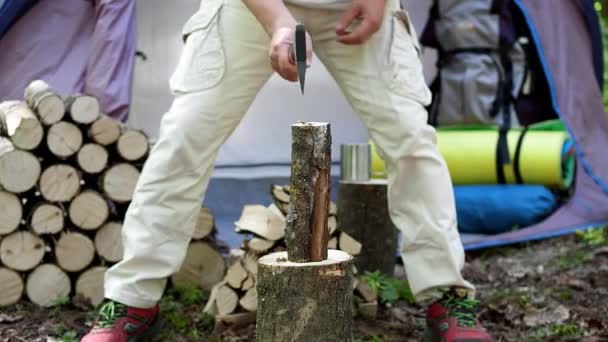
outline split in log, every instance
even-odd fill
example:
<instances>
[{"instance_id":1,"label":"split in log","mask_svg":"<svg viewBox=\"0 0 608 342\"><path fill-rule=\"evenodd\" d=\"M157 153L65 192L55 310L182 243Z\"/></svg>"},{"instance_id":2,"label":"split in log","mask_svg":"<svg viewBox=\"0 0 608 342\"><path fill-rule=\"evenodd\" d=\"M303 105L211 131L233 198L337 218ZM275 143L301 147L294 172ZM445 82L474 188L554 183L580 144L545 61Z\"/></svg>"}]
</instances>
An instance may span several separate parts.
<instances>
[{"instance_id":1,"label":"split in log","mask_svg":"<svg viewBox=\"0 0 608 342\"><path fill-rule=\"evenodd\" d=\"M250 288L245 294L239 301L240 306L247 311L248 311L252 312L257 310L257 295L256 288Z\"/></svg>"},{"instance_id":2,"label":"split in log","mask_svg":"<svg viewBox=\"0 0 608 342\"><path fill-rule=\"evenodd\" d=\"M65 159L72 156L77 153L82 146L83 142L83 135L80 129L75 124L65 121L61 121L52 125L49 129L47 134L46 143L50 152L61 159Z\"/></svg>"},{"instance_id":3,"label":"split in log","mask_svg":"<svg viewBox=\"0 0 608 342\"><path fill-rule=\"evenodd\" d=\"M108 222L101 228L97 232L95 236L94 243L98 254L105 260L112 263L120 261L123 256L123 248L121 230L122 232L122 224L119 222Z\"/></svg>"},{"instance_id":4,"label":"split in log","mask_svg":"<svg viewBox=\"0 0 608 342\"><path fill-rule=\"evenodd\" d=\"M76 168L66 164L56 164L45 169L40 177L39 184L39 190L44 199L52 203L61 202L69 202L75 197L80 190L81 184L81 178L79 173Z\"/></svg>"},{"instance_id":5,"label":"split in log","mask_svg":"<svg viewBox=\"0 0 608 342\"><path fill-rule=\"evenodd\" d=\"M290 206L287 218L285 241L287 247L289 260L295 262L313 262L327 259L327 245L329 238L328 224L329 198L329 185L331 162L331 136L329 123L300 123L292 125L292 160L290 190Z\"/></svg>"},{"instance_id":6,"label":"split in log","mask_svg":"<svg viewBox=\"0 0 608 342\"><path fill-rule=\"evenodd\" d=\"M86 236L80 233L74 232L64 232L55 244L54 250L57 263L62 269L68 272L76 272L81 271L91 264L95 255L95 248L92 241Z\"/></svg>"},{"instance_id":7,"label":"split in log","mask_svg":"<svg viewBox=\"0 0 608 342\"><path fill-rule=\"evenodd\" d=\"M260 258L258 265L258 275L257 290L258 298L256 332L258 341L270 342L275 341L322 341L326 342L341 341L351 341L353 337L352 326L353 297L352 284L353 280L352 267L352 257L346 253L330 249L327 259L319 262L296 263L287 261L287 252L274 253Z\"/></svg>"},{"instance_id":8,"label":"split in log","mask_svg":"<svg viewBox=\"0 0 608 342\"><path fill-rule=\"evenodd\" d=\"M15 304L20 301L23 295L24 287L24 283L20 275L16 272L10 269L0 267L0 307L4 307L9 306Z\"/></svg>"},{"instance_id":9,"label":"split in log","mask_svg":"<svg viewBox=\"0 0 608 342\"><path fill-rule=\"evenodd\" d=\"M120 163L111 167L105 171L101 179L101 188L110 199L118 203L126 203L131 201L138 179L140 175L140 171L133 165L126 163Z\"/></svg>"},{"instance_id":10,"label":"split in log","mask_svg":"<svg viewBox=\"0 0 608 342\"><path fill-rule=\"evenodd\" d=\"M225 278L226 283L236 290L241 289L244 282L248 276L247 272L240 261L237 261L228 268Z\"/></svg>"},{"instance_id":11,"label":"split in log","mask_svg":"<svg viewBox=\"0 0 608 342\"><path fill-rule=\"evenodd\" d=\"M353 256L358 256L361 252L362 244L356 240L348 234L342 231L340 234L338 245L340 250L344 251Z\"/></svg>"},{"instance_id":12,"label":"split in log","mask_svg":"<svg viewBox=\"0 0 608 342\"><path fill-rule=\"evenodd\" d=\"M69 209L69 218L74 225L84 230L95 230L101 227L106 221L110 215L110 209L107 201L101 194L94 190L89 189L81 192L70 202Z\"/></svg>"},{"instance_id":13,"label":"split in log","mask_svg":"<svg viewBox=\"0 0 608 342\"><path fill-rule=\"evenodd\" d=\"M30 152L17 149L7 138L0 137L0 186L6 190L13 193L24 193L34 188L40 176L41 170L40 161Z\"/></svg>"},{"instance_id":14,"label":"split in log","mask_svg":"<svg viewBox=\"0 0 608 342\"><path fill-rule=\"evenodd\" d=\"M42 141L44 134L43 126L34 113L25 102L17 101L8 101L0 104L0 135L10 138L15 147L24 150L32 150L38 147Z\"/></svg>"},{"instance_id":15,"label":"split in log","mask_svg":"<svg viewBox=\"0 0 608 342\"><path fill-rule=\"evenodd\" d=\"M60 95L45 82L41 80L35 80L27 86L24 92L24 98L29 107L33 109L37 114L41 122L45 125L51 125L63 119L66 110L64 101Z\"/></svg>"},{"instance_id":16,"label":"split in log","mask_svg":"<svg viewBox=\"0 0 608 342\"><path fill-rule=\"evenodd\" d=\"M388 186L386 180L372 180L370 181L340 181L338 191L338 229L358 241L363 243L363 246L347 242L348 238L340 238L340 249L346 250L343 246L343 242L351 255L359 254L354 258L354 262L360 272L370 272L379 271L390 275L394 272L398 242L398 230L391 220L388 208Z\"/></svg>"},{"instance_id":17,"label":"split in log","mask_svg":"<svg viewBox=\"0 0 608 342\"><path fill-rule=\"evenodd\" d=\"M209 208L202 207L199 212L198 218L195 227L192 238L197 240L205 238L211 234L215 226L214 218Z\"/></svg>"},{"instance_id":18,"label":"split in log","mask_svg":"<svg viewBox=\"0 0 608 342\"><path fill-rule=\"evenodd\" d=\"M122 133L117 143L117 152L120 157L127 161L133 162L134 161L140 160L146 156L149 150L149 141L147 135L143 132L139 130L130 129Z\"/></svg>"},{"instance_id":19,"label":"split in log","mask_svg":"<svg viewBox=\"0 0 608 342\"><path fill-rule=\"evenodd\" d=\"M23 217L23 208L21 202L17 196L11 193L4 191L0 190L0 235L6 235L11 233L15 231L19 226Z\"/></svg>"},{"instance_id":20,"label":"split in log","mask_svg":"<svg viewBox=\"0 0 608 342\"><path fill-rule=\"evenodd\" d=\"M121 128L120 124L117 120L105 115L103 115L93 123L91 125L88 132L89 138L96 143L103 146L107 146L113 144L119 140L121 133Z\"/></svg>"},{"instance_id":21,"label":"split in log","mask_svg":"<svg viewBox=\"0 0 608 342\"><path fill-rule=\"evenodd\" d=\"M238 295L232 288L222 281L216 284L212 287L209 299L203 311L208 314L220 316L225 316L230 314L234 312L239 304L239 300Z\"/></svg>"},{"instance_id":22,"label":"split in log","mask_svg":"<svg viewBox=\"0 0 608 342\"><path fill-rule=\"evenodd\" d=\"M41 238L28 231L17 231L4 237L0 244L0 259L5 266L17 271L25 272L33 269L42 262L45 252L45 243Z\"/></svg>"},{"instance_id":23,"label":"split in log","mask_svg":"<svg viewBox=\"0 0 608 342\"><path fill-rule=\"evenodd\" d=\"M49 307L57 305L60 300L69 296L71 289L71 284L70 279L67 274L54 264L43 264L34 269L28 276L26 282L26 293L29 299L34 303L43 307Z\"/></svg>"},{"instance_id":24,"label":"split in log","mask_svg":"<svg viewBox=\"0 0 608 342\"><path fill-rule=\"evenodd\" d=\"M66 106L72 120L77 123L87 125L92 123L100 117L100 105L98 100L96 97L88 95L77 95L75 96L71 96L66 99Z\"/></svg>"},{"instance_id":25,"label":"split in log","mask_svg":"<svg viewBox=\"0 0 608 342\"><path fill-rule=\"evenodd\" d=\"M284 218L278 215L268 207L260 205L246 205L243 210L240 219L235 224L237 232L245 231L253 233L268 240L275 241L282 239L285 235L285 222Z\"/></svg>"},{"instance_id":26,"label":"split in log","mask_svg":"<svg viewBox=\"0 0 608 342\"><path fill-rule=\"evenodd\" d=\"M264 254L270 250L274 245L275 241L268 240L256 237L253 238L247 242L247 249L259 254Z\"/></svg>"},{"instance_id":27,"label":"split in log","mask_svg":"<svg viewBox=\"0 0 608 342\"><path fill-rule=\"evenodd\" d=\"M105 299L104 290L104 277L107 267L99 266L90 268L80 274L75 283L75 293L82 297L90 303L92 307L96 307Z\"/></svg>"},{"instance_id":28,"label":"split in log","mask_svg":"<svg viewBox=\"0 0 608 342\"><path fill-rule=\"evenodd\" d=\"M81 147L77 154L77 162L79 167L85 172L89 174L97 174L103 171L107 167L109 158L109 154L106 148L101 145L94 143L87 143Z\"/></svg>"},{"instance_id":29,"label":"split in log","mask_svg":"<svg viewBox=\"0 0 608 342\"><path fill-rule=\"evenodd\" d=\"M30 212L29 225L35 233L39 235L52 234L56 234L62 231L65 225L64 212L62 208L53 204L43 202L36 205L32 208Z\"/></svg>"},{"instance_id":30,"label":"split in log","mask_svg":"<svg viewBox=\"0 0 608 342\"><path fill-rule=\"evenodd\" d=\"M226 264L221 254L206 242L197 241L190 244L187 251L185 259L179 271L171 276L172 284L178 287L195 285L200 287L205 290L211 290L213 286L219 282L224 278L226 270Z\"/></svg>"}]
</instances>

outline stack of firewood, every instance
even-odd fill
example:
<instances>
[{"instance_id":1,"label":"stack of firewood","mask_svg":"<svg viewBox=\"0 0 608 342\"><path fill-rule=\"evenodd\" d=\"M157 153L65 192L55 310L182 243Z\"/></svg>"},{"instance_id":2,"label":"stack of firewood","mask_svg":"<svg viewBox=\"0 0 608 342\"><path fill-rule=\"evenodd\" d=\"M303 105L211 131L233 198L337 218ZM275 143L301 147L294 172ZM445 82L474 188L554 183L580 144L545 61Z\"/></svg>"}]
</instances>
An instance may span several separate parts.
<instances>
[{"instance_id":1,"label":"stack of firewood","mask_svg":"<svg viewBox=\"0 0 608 342\"><path fill-rule=\"evenodd\" d=\"M290 186L272 185L271 192L273 203L268 206L252 204L244 207L240 218L235 224L236 232L248 235L243 242L241 248L232 250L228 269L224 279L213 287L205 311L215 316L218 320L230 323L237 322L249 322L255 320L255 314L257 307L256 280L257 276L257 261L260 257L272 253L286 250L285 242L286 222L289 207L290 191ZM330 233L328 248L341 250L355 256L361 252L362 244L346 233L337 229L337 209L335 203L331 202L329 207L328 226ZM375 315L377 304L376 296L354 269L355 277L353 287L355 292L356 312L365 315Z\"/></svg>"},{"instance_id":2,"label":"stack of firewood","mask_svg":"<svg viewBox=\"0 0 608 342\"><path fill-rule=\"evenodd\" d=\"M142 131L129 128L117 121L101 113L98 99L93 96L80 94L64 98L45 82L36 80L25 89L23 100L0 103L0 306L11 305L25 298L42 306L52 306L62 299L77 296L96 306L103 298L103 277L106 269L122 258L121 230L123 219L150 148L149 140ZM208 210L202 207L195 237L188 252L189 259L184 271L174 277L176 283L195 275L187 268L201 257L211 258L218 274L224 266L221 255L213 246L214 222ZM223 278L222 274L206 281L214 284Z\"/></svg>"}]
</instances>

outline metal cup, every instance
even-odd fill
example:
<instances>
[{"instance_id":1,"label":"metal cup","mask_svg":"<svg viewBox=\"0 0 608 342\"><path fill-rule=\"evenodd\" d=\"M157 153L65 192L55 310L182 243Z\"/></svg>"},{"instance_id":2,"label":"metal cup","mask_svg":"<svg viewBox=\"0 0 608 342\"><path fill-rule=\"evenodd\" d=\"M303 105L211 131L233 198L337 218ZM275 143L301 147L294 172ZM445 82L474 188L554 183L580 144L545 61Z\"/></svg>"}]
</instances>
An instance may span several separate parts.
<instances>
[{"instance_id":1,"label":"metal cup","mask_svg":"<svg viewBox=\"0 0 608 342\"><path fill-rule=\"evenodd\" d=\"M367 181L371 179L371 149L370 144L341 144L341 181Z\"/></svg>"}]
</instances>

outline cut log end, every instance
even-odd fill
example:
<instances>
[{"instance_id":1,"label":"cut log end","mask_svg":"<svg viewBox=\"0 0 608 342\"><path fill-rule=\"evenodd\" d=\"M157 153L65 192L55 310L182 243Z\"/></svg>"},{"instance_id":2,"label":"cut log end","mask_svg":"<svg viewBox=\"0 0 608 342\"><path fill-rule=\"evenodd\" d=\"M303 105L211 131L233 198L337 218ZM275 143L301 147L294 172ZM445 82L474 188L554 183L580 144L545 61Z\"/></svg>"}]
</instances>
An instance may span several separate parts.
<instances>
[{"instance_id":1,"label":"cut log end","mask_svg":"<svg viewBox=\"0 0 608 342\"><path fill-rule=\"evenodd\" d=\"M4 307L9 306L15 304L21 300L24 290L24 283L20 275L16 272L10 269L6 268L0 267L0 307Z\"/></svg>"},{"instance_id":2,"label":"cut log end","mask_svg":"<svg viewBox=\"0 0 608 342\"><path fill-rule=\"evenodd\" d=\"M198 217L192 237L195 239L203 239L211 234L215 226L214 218L209 208L202 207L199 213Z\"/></svg>"},{"instance_id":3,"label":"cut log end","mask_svg":"<svg viewBox=\"0 0 608 342\"><path fill-rule=\"evenodd\" d=\"M120 137L117 143L117 149L118 153L121 157L127 161L136 161L141 159L148 154L149 146L149 142L146 134L141 131L137 130L126 130Z\"/></svg>"},{"instance_id":4,"label":"cut log end","mask_svg":"<svg viewBox=\"0 0 608 342\"><path fill-rule=\"evenodd\" d=\"M243 210L240 219L235 223L237 230L250 232L255 234L268 240L275 241L282 239L285 235L285 219L269 208L261 205L246 205Z\"/></svg>"},{"instance_id":5,"label":"cut log end","mask_svg":"<svg viewBox=\"0 0 608 342\"><path fill-rule=\"evenodd\" d=\"M257 310L257 293L256 288L250 288L245 294L239 301L240 306L247 311L253 312Z\"/></svg>"},{"instance_id":6,"label":"cut log end","mask_svg":"<svg viewBox=\"0 0 608 342\"><path fill-rule=\"evenodd\" d=\"M39 179L41 172L41 168L40 161L30 152L19 150L12 150L6 151L6 144L4 147L0 147L0 149L5 149L5 153L0 152L0 185L6 190L13 193L23 193L32 189L36 184Z\"/></svg>"},{"instance_id":7,"label":"cut log end","mask_svg":"<svg viewBox=\"0 0 608 342\"><path fill-rule=\"evenodd\" d=\"M13 144L20 149L25 150L33 150L39 146L44 136L44 130L42 125L34 113L25 102L17 101L9 101L0 104L0 133L5 136L9 137Z\"/></svg>"},{"instance_id":8,"label":"cut log end","mask_svg":"<svg viewBox=\"0 0 608 342\"><path fill-rule=\"evenodd\" d=\"M92 307L97 307L104 299L104 277L107 267L97 266L99 267L93 267L83 272L76 281L75 286L75 291L76 295L79 295L89 302Z\"/></svg>"},{"instance_id":9,"label":"cut log end","mask_svg":"<svg viewBox=\"0 0 608 342\"><path fill-rule=\"evenodd\" d=\"M102 228L100 228L96 234L94 243L98 254L105 260L109 262L117 262L121 260L123 256L123 249L121 233L122 225L120 222L110 222L105 224Z\"/></svg>"},{"instance_id":10,"label":"cut log end","mask_svg":"<svg viewBox=\"0 0 608 342\"><path fill-rule=\"evenodd\" d=\"M83 230L95 230L101 227L109 217L110 213L110 209L106 200L101 194L93 190L85 190L76 196L71 202L69 208L69 216L72 223Z\"/></svg>"},{"instance_id":11,"label":"cut log end","mask_svg":"<svg viewBox=\"0 0 608 342\"><path fill-rule=\"evenodd\" d=\"M109 154L106 148L101 145L94 143L87 143L81 147L77 155L77 161L80 168L85 172L89 174L97 174L103 171L107 167L109 158Z\"/></svg>"},{"instance_id":12,"label":"cut log end","mask_svg":"<svg viewBox=\"0 0 608 342\"><path fill-rule=\"evenodd\" d=\"M177 286L199 286L205 290L211 290L213 286L219 282L224 278L226 270L225 262L221 254L206 242L197 241L190 244L184 261L179 271L171 277L172 283Z\"/></svg>"},{"instance_id":13,"label":"cut log end","mask_svg":"<svg viewBox=\"0 0 608 342\"><path fill-rule=\"evenodd\" d=\"M90 126L88 134L91 139L95 142L103 146L107 146L112 144L116 142L119 138L121 134L121 130L119 122L105 115L103 115L98 119Z\"/></svg>"},{"instance_id":14,"label":"cut log end","mask_svg":"<svg viewBox=\"0 0 608 342\"><path fill-rule=\"evenodd\" d=\"M35 80L27 86L24 92L24 98L29 107L33 109L37 113L40 120L44 125L51 125L61 120L64 116L66 110L64 101L44 80Z\"/></svg>"},{"instance_id":15,"label":"cut log end","mask_svg":"<svg viewBox=\"0 0 608 342\"><path fill-rule=\"evenodd\" d=\"M115 165L110 168L103 174L101 187L107 196L112 200L119 203L125 203L131 200L140 174L139 170L133 165L126 163L121 163Z\"/></svg>"},{"instance_id":16,"label":"cut log end","mask_svg":"<svg viewBox=\"0 0 608 342\"><path fill-rule=\"evenodd\" d=\"M79 173L74 167L66 164L56 164L45 169L40 177L39 188L41 194L48 202L67 202L73 199L80 190L81 180Z\"/></svg>"},{"instance_id":17,"label":"cut log end","mask_svg":"<svg viewBox=\"0 0 608 342\"><path fill-rule=\"evenodd\" d=\"M34 207L31 211L30 225L33 231L39 235L52 234L56 234L60 232L64 229L65 222L63 209L56 205L48 203L43 203Z\"/></svg>"},{"instance_id":18,"label":"cut log end","mask_svg":"<svg viewBox=\"0 0 608 342\"><path fill-rule=\"evenodd\" d=\"M236 290L241 289L244 282L248 276L248 274L246 270L240 261L237 261L228 268L225 278L226 283Z\"/></svg>"},{"instance_id":19,"label":"cut log end","mask_svg":"<svg viewBox=\"0 0 608 342\"><path fill-rule=\"evenodd\" d=\"M17 231L3 238L0 244L0 259L4 265L14 270L23 272L31 270L41 263L45 253L45 243L41 238L30 232L26 231Z\"/></svg>"},{"instance_id":20,"label":"cut log end","mask_svg":"<svg viewBox=\"0 0 608 342\"><path fill-rule=\"evenodd\" d=\"M23 210L21 202L17 196L11 193L0 190L0 235L6 235L11 233L16 230L19 226L22 219L23 214Z\"/></svg>"},{"instance_id":21,"label":"cut log end","mask_svg":"<svg viewBox=\"0 0 608 342\"><path fill-rule=\"evenodd\" d=\"M69 296L71 289L71 284L70 279L67 274L54 264L44 264L39 266L29 274L26 284L26 292L29 299L34 303L43 307L49 307L57 305L59 301Z\"/></svg>"},{"instance_id":22,"label":"cut log end","mask_svg":"<svg viewBox=\"0 0 608 342\"><path fill-rule=\"evenodd\" d=\"M55 255L58 265L64 270L68 272L76 272L81 271L87 267L92 262L95 255L95 248L92 241L86 236L80 233L71 232L63 233L55 245Z\"/></svg>"},{"instance_id":23,"label":"cut log end","mask_svg":"<svg viewBox=\"0 0 608 342\"><path fill-rule=\"evenodd\" d=\"M83 135L79 128L74 124L65 121L61 121L52 125L49 129L47 135L47 145L51 153L60 158L65 159L77 153L83 144Z\"/></svg>"},{"instance_id":24,"label":"cut log end","mask_svg":"<svg viewBox=\"0 0 608 342\"><path fill-rule=\"evenodd\" d=\"M100 117L100 105L98 100L96 97L88 95L78 95L70 97L67 101L68 105L68 110L73 121L78 123L87 125L92 123Z\"/></svg>"}]
</instances>

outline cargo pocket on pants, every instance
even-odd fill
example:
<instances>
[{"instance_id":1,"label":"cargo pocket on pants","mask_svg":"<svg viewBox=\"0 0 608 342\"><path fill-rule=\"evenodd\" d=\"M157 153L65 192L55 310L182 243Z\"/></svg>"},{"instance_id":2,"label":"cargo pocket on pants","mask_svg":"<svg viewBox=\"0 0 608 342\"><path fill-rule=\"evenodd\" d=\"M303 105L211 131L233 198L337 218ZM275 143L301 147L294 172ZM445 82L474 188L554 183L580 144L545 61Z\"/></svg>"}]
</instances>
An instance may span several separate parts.
<instances>
[{"instance_id":1,"label":"cargo pocket on pants","mask_svg":"<svg viewBox=\"0 0 608 342\"><path fill-rule=\"evenodd\" d=\"M221 10L224 0L211 0L204 2L200 10L186 23L182 32L185 40L185 46L176 68L170 80L170 87L173 92L190 92L206 90L215 86L220 82L224 75L225 69L225 54L219 24L221 16Z\"/></svg>"}]
</instances>

